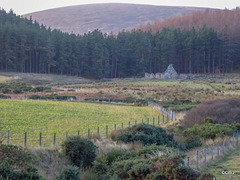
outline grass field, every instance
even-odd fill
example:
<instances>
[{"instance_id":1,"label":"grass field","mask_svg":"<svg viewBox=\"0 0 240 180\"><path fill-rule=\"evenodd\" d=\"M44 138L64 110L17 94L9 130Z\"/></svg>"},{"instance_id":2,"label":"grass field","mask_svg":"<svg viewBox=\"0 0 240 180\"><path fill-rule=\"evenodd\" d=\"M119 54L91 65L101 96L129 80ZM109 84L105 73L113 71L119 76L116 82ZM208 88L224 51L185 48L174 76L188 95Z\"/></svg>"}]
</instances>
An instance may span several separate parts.
<instances>
[{"instance_id":1,"label":"grass field","mask_svg":"<svg viewBox=\"0 0 240 180\"><path fill-rule=\"evenodd\" d=\"M39 133L41 132L43 137L42 141L44 145L53 144L53 134L57 132L57 143L65 139L67 131L71 135L75 134L76 135L79 129L81 135L87 135L90 128L91 133L96 133L99 126L100 130L100 134L105 137L106 131L106 125L108 125L109 133L114 129L114 124L116 124L118 129L122 127L122 123L124 123L124 127L128 126L129 120L133 125L136 119L139 123L149 118L151 123L153 117L157 118L158 114L161 118L162 116L160 112L150 107L142 107L118 105L92 103L70 102L42 101L12 100L0 100L0 121L3 126L3 130L7 135L7 130L10 130L10 144L24 144L24 133L28 132L28 144L33 145L39 144Z\"/></svg>"},{"instance_id":2,"label":"grass field","mask_svg":"<svg viewBox=\"0 0 240 180\"><path fill-rule=\"evenodd\" d=\"M204 172L210 173L215 175L217 179L224 180L239 180L240 178L240 146L236 149L235 149L220 159L210 164L210 165L203 169L203 173ZM226 171L230 173L228 174L222 174L222 171ZM235 174L232 174L233 173Z\"/></svg>"}]
</instances>

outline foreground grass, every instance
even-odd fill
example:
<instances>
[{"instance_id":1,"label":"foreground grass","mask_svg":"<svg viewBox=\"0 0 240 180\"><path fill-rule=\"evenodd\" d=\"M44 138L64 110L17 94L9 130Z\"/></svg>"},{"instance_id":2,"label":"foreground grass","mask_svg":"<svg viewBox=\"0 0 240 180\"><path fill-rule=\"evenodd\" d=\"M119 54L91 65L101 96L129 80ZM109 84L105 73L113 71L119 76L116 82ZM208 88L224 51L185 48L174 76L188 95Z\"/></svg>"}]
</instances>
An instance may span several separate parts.
<instances>
[{"instance_id":1,"label":"foreground grass","mask_svg":"<svg viewBox=\"0 0 240 180\"><path fill-rule=\"evenodd\" d=\"M97 133L97 128L100 127L100 134L105 137L106 133L106 125L108 125L109 134L114 128L114 124L117 124L117 129L121 129L123 123L125 128L130 121L132 125L136 120L139 122L148 118L149 118L151 123L153 117L157 118L158 114L161 118L162 116L159 111L149 107L141 107L117 105L91 103L69 102L38 101L0 100L0 121L3 126L3 130L7 135L7 130L10 130L10 143L24 145L24 133L27 132L28 145L35 145L39 144L40 131L42 134L42 145L48 145L53 144L53 139L54 133L56 133L57 139L56 143L60 143L66 136L67 131L71 135L76 135L79 130L81 135L87 135L89 128L91 133Z\"/></svg>"},{"instance_id":2,"label":"foreground grass","mask_svg":"<svg viewBox=\"0 0 240 180\"><path fill-rule=\"evenodd\" d=\"M239 180L240 178L240 145L238 148L231 151L231 152L220 159L210 164L210 165L203 169L203 172L208 173L210 173L216 176L217 179L226 180ZM234 174L222 174L222 171L234 172Z\"/></svg>"}]
</instances>

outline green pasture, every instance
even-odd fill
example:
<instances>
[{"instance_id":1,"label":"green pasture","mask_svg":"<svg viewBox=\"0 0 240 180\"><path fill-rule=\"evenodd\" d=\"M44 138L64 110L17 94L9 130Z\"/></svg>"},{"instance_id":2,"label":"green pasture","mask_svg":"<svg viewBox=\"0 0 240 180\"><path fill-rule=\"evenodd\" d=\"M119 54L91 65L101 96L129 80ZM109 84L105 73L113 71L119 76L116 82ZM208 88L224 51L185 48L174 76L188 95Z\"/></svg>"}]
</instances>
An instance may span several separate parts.
<instances>
[{"instance_id":1,"label":"green pasture","mask_svg":"<svg viewBox=\"0 0 240 180\"><path fill-rule=\"evenodd\" d=\"M109 133L114 130L114 126L116 123L118 129L122 128L122 122L125 127L129 126L129 120L131 124L135 124L136 119L139 124L143 119L146 123L149 117L149 123L153 123L153 116L155 119L160 115L160 123L162 120L162 114L158 111L150 107L142 107L118 105L93 103L71 102L41 101L21 100L0 100L0 124L3 128L2 131L5 137L7 135L7 131L10 130L10 144L17 144L24 145L25 132L27 132L27 145L38 145L39 143L40 131L42 134L42 145L52 145L53 141L54 133L56 133L56 144L60 143L66 138L66 134L68 131L68 135L77 135L79 130L80 135L87 136L89 128L91 134L96 134L99 126L101 136L106 136L106 126L108 126ZM6 137L4 141L6 144ZM157 120L155 122L157 125Z\"/></svg>"},{"instance_id":2,"label":"green pasture","mask_svg":"<svg viewBox=\"0 0 240 180\"><path fill-rule=\"evenodd\" d=\"M210 173L216 176L217 179L226 180L239 180L240 178L240 146L238 146L238 148L233 150L228 154L217 160L213 162L202 170L202 171L206 173Z\"/></svg>"}]
</instances>

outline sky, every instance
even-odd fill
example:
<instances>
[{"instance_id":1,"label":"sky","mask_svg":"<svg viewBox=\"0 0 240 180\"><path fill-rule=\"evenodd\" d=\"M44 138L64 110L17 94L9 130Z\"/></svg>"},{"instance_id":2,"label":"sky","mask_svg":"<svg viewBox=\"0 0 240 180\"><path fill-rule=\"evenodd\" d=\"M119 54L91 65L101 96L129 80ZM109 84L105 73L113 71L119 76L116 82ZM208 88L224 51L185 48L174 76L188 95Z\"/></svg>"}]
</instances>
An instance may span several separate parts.
<instances>
[{"instance_id":1,"label":"sky","mask_svg":"<svg viewBox=\"0 0 240 180\"><path fill-rule=\"evenodd\" d=\"M0 0L0 8L2 8L8 11L11 9L18 15L21 15L33 12L49 9L67 6L79 5L97 3L123 3L144 4L155 5L176 6L184 6L201 7L205 7L221 9L233 9L239 6L240 6L240 0L129 0L75 0Z\"/></svg>"}]
</instances>

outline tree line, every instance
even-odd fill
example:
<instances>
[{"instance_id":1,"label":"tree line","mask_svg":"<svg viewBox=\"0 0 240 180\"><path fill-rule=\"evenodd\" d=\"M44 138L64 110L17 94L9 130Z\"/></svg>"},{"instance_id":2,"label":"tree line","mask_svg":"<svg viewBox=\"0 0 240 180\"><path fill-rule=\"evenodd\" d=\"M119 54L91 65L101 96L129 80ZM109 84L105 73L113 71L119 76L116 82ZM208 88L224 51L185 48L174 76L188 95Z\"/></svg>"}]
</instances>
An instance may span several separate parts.
<instances>
[{"instance_id":1,"label":"tree line","mask_svg":"<svg viewBox=\"0 0 240 180\"><path fill-rule=\"evenodd\" d=\"M178 73L203 73L232 72L234 68L239 65L240 50L240 43L232 43L228 38L226 28L222 32L218 32L214 29L205 25L189 28L166 27L153 33L152 30L135 29L130 31L123 30L116 35L112 34L104 34L98 30L79 35L64 33L57 29L52 30L31 19L22 18L16 15L13 11L7 13L3 8L0 12L0 71L7 71L33 73L49 73L71 75L92 78L117 78L137 76L143 76L145 72L153 73L162 72L166 69L169 64L173 64Z\"/></svg>"}]
</instances>

